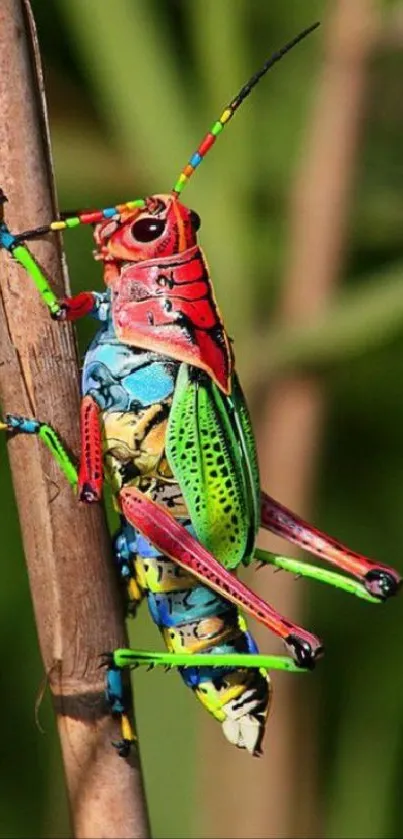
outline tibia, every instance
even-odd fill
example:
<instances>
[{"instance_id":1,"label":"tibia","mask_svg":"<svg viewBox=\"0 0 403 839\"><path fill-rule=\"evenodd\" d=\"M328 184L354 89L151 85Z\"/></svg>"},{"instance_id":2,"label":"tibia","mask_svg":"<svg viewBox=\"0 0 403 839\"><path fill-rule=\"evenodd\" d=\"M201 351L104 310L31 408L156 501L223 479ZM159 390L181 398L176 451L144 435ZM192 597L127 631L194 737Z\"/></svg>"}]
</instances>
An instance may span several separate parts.
<instances>
[{"instance_id":1,"label":"tibia","mask_svg":"<svg viewBox=\"0 0 403 839\"><path fill-rule=\"evenodd\" d=\"M302 549L320 557L354 576L362 582L368 593L382 601L397 593L401 582L401 576L391 567L374 562L363 555L355 552L321 531L315 528L262 491L261 496L261 526L295 544Z\"/></svg>"},{"instance_id":2,"label":"tibia","mask_svg":"<svg viewBox=\"0 0 403 839\"><path fill-rule=\"evenodd\" d=\"M241 653L216 654L210 653L193 654L185 653L152 652L129 649L117 649L112 654L113 665L118 668L135 667L146 664L150 669L155 666L172 667L223 667L246 668L263 668L269 670L281 670L291 672L306 672L289 657L259 654Z\"/></svg>"},{"instance_id":3,"label":"tibia","mask_svg":"<svg viewBox=\"0 0 403 839\"><path fill-rule=\"evenodd\" d=\"M262 566L267 564L294 574L323 582L355 595L372 603L380 603L379 598L371 595L361 583L336 572L329 571L326 569L303 562L294 558L281 556L261 549L256 549L253 558Z\"/></svg>"}]
</instances>

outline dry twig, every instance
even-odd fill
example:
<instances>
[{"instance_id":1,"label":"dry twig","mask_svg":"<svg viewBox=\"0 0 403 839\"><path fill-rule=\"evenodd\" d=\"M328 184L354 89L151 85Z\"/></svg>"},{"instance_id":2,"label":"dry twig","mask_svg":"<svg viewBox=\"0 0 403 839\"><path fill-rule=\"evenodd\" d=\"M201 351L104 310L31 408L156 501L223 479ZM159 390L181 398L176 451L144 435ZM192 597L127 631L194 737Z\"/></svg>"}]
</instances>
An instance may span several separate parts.
<instances>
[{"instance_id":1,"label":"dry twig","mask_svg":"<svg viewBox=\"0 0 403 839\"><path fill-rule=\"evenodd\" d=\"M126 643L123 615L111 561L108 534L102 509L80 506L38 440L21 436L10 440L9 452L42 656L56 711L74 830L76 837L145 837L149 834L139 761L121 761L110 744L119 734L104 702L103 672L98 669L98 653ZM2 410L35 416L54 425L73 451L78 451L78 359L71 326L53 324L29 280L8 255L1 254L0 339L1 354L0 387ZM28 0L1 0L0 9L0 182L9 200L5 213L11 229L17 231L49 221L55 214L43 90L36 38ZM33 245L34 254L52 280L57 294L65 291L60 249L54 240Z\"/></svg>"}]
</instances>

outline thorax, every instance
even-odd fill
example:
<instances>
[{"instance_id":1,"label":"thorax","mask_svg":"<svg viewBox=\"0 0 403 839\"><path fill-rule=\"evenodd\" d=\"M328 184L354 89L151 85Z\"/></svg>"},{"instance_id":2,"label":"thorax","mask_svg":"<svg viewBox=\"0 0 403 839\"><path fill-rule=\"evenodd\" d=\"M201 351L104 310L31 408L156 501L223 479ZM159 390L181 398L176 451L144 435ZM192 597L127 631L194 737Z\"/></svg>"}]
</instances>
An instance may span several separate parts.
<instances>
[{"instance_id":1,"label":"thorax","mask_svg":"<svg viewBox=\"0 0 403 839\"><path fill-rule=\"evenodd\" d=\"M155 352L122 344L116 337L112 320L109 314L91 342L84 359L82 378L83 395L91 394L101 409L105 473L115 493L123 486L134 483L150 493L155 500L163 500L161 494L173 496L174 506L185 512L165 456L165 438L171 403L179 366L178 362Z\"/></svg>"}]
</instances>

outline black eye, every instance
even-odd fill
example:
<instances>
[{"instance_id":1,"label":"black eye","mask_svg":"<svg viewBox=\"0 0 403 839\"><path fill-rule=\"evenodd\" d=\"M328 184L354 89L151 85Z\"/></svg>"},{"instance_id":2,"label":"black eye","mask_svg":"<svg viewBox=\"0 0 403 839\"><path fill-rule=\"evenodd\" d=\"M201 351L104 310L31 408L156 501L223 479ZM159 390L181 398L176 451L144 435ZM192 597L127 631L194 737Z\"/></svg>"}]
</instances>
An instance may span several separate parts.
<instances>
[{"instance_id":1,"label":"black eye","mask_svg":"<svg viewBox=\"0 0 403 839\"><path fill-rule=\"evenodd\" d=\"M200 217L195 211L191 210L190 213L190 219L192 227L194 232L198 231L201 225L201 221Z\"/></svg>"},{"instance_id":2,"label":"black eye","mask_svg":"<svg viewBox=\"0 0 403 839\"><path fill-rule=\"evenodd\" d=\"M140 242L149 242L159 237L163 232L165 228L165 221L154 218L143 218L133 223L131 230L133 237Z\"/></svg>"}]
</instances>

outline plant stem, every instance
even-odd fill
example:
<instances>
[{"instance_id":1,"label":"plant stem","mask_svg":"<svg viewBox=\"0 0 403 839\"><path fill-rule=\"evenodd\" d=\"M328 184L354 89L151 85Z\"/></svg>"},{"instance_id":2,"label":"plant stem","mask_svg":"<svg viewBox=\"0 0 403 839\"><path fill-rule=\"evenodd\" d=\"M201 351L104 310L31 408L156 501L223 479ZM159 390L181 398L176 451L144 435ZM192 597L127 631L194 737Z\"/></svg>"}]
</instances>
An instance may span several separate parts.
<instances>
[{"instance_id":1,"label":"plant stem","mask_svg":"<svg viewBox=\"0 0 403 839\"><path fill-rule=\"evenodd\" d=\"M127 644L124 619L110 555L110 543L102 508L79 505L41 442L30 437L18 436L9 441L9 454L35 613L40 648L56 712L74 832L76 837L148 837L148 822L138 755L129 762L118 758L110 742L118 737L117 724L111 719L104 698L104 673L98 669L100 652ZM72 451L78 451L79 392L77 351L71 326L53 323L24 271L2 252L0 308L0 392L3 411L33 415L54 425ZM0 182L9 200L5 213L11 229L17 231L54 219L55 208L43 86L35 30L28 0L2 0L0 8L0 98L2 118L0 122ZM66 294L66 279L63 273L60 244L55 240L33 244L33 253L50 278L57 295Z\"/></svg>"}]
</instances>

